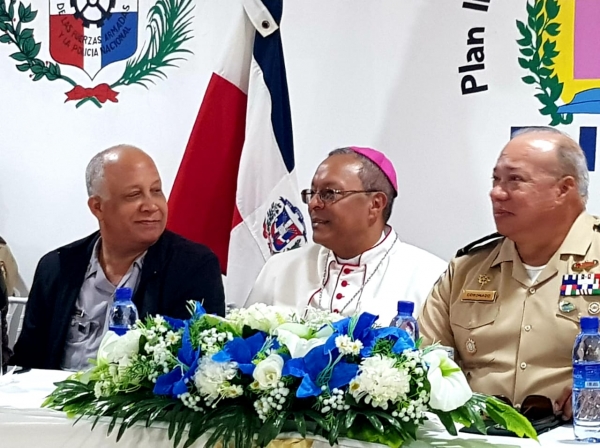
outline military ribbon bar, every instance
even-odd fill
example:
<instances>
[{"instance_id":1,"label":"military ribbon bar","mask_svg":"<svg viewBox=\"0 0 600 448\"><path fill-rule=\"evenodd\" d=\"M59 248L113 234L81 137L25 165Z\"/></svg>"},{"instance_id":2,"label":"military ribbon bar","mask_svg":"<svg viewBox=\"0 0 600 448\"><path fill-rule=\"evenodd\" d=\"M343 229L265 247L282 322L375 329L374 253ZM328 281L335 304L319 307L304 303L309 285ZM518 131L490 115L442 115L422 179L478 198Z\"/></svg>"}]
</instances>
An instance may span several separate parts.
<instances>
[{"instance_id":1,"label":"military ribbon bar","mask_svg":"<svg viewBox=\"0 0 600 448\"><path fill-rule=\"evenodd\" d=\"M561 288L561 296L595 295L600 295L600 274L596 273L591 273L589 274L568 274L563 276Z\"/></svg>"}]
</instances>

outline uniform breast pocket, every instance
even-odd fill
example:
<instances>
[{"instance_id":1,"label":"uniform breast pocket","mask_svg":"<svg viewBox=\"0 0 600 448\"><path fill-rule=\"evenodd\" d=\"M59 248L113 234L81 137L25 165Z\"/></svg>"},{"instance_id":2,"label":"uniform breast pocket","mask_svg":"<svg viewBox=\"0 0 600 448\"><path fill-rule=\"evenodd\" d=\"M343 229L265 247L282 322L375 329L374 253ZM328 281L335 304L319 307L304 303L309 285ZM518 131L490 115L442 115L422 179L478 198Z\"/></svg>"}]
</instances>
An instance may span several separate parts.
<instances>
[{"instance_id":1,"label":"uniform breast pocket","mask_svg":"<svg viewBox=\"0 0 600 448\"><path fill-rule=\"evenodd\" d=\"M470 368L484 367L495 359L494 353L496 348L497 341L493 325L497 318L499 311L499 304L496 302L487 303L473 302L460 302L451 309L450 319L455 340L456 348L466 370Z\"/></svg>"}]
</instances>

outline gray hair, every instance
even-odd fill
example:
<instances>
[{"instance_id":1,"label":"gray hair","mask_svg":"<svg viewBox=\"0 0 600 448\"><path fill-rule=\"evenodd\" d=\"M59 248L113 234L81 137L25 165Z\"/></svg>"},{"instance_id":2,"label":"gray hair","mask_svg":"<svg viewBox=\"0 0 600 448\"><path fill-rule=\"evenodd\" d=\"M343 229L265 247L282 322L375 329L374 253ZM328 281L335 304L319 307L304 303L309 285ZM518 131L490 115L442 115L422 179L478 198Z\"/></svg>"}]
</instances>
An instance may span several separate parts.
<instances>
[{"instance_id":1,"label":"gray hair","mask_svg":"<svg viewBox=\"0 0 600 448\"><path fill-rule=\"evenodd\" d=\"M516 137L533 133L543 133L552 134L558 137L558 142L556 146L557 158L561 176L573 176L577 185L579 194L585 204L588 198L589 180L589 173L585 154L579 144L566 133L549 126L534 126L520 129L514 132L511 136L511 140Z\"/></svg>"},{"instance_id":2,"label":"gray hair","mask_svg":"<svg viewBox=\"0 0 600 448\"><path fill-rule=\"evenodd\" d=\"M365 190L374 190L381 191L387 196L387 204L383 211L382 215L385 223L387 223L392 214L393 204L396 194L395 190L388 178L383 172L375 163L365 156L352 150L349 146L332 150L328 155L329 157L342 154L349 154L353 155L362 163L362 167L358 174L358 176L362 183Z\"/></svg>"},{"instance_id":3,"label":"gray hair","mask_svg":"<svg viewBox=\"0 0 600 448\"><path fill-rule=\"evenodd\" d=\"M85 175L88 197L98 196L102 196L102 189L104 178L105 167L107 163L116 159L118 153L124 149L131 149L140 150L137 147L125 144L120 144L104 150L96 154L90 161L87 166Z\"/></svg>"}]
</instances>

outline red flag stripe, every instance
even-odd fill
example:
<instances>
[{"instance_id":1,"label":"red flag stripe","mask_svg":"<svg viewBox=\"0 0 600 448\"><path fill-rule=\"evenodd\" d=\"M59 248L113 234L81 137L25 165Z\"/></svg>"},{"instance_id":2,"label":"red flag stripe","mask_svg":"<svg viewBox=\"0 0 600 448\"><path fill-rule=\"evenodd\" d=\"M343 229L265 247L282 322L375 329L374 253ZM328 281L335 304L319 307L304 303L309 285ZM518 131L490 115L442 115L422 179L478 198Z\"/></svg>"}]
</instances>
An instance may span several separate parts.
<instances>
[{"instance_id":1,"label":"red flag stripe","mask_svg":"<svg viewBox=\"0 0 600 448\"><path fill-rule=\"evenodd\" d=\"M247 104L247 95L229 81L213 73L197 117L169 198L169 212L168 228L194 241L205 244L215 252L221 264L222 273L226 273L228 250L231 227L225 223L232 223L234 219L235 203L239 163L244 142Z\"/></svg>"}]
</instances>

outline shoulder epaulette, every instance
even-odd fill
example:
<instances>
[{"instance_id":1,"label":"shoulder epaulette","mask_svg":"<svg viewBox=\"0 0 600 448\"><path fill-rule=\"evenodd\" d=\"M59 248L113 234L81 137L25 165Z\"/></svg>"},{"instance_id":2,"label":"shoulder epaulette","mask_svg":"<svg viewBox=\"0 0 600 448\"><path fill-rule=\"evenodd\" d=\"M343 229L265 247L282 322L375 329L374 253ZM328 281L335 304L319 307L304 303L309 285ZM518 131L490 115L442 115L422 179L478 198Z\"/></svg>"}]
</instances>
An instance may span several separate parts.
<instances>
[{"instance_id":1,"label":"shoulder epaulette","mask_svg":"<svg viewBox=\"0 0 600 448\"><path fill-rule=\"evenodd\" d=\"M503 235L496 232L492 234L488 235L473 242L464 247L457 252L455 257L460 257L465 255L469 253L474 250L482 248L495 241L499 238L503 238Z\"/></svg>"}]
</instances>

